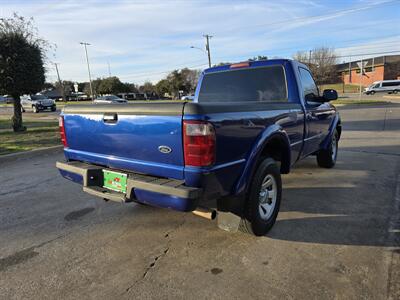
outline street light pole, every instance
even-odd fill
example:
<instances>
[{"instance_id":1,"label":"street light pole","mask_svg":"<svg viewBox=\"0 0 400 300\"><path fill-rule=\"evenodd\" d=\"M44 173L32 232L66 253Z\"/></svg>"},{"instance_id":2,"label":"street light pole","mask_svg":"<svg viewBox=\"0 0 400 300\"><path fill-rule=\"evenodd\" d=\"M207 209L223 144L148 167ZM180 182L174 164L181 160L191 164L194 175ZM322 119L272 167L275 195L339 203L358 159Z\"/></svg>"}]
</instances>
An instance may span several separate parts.
<instances>
[{"instance_id":1,"label":"street light pole","mask_svg":"<svg viewBox=\"0 0 400 300\"><path fill-rule=\"evenodd\" d=\"M202 36L206 38L206 49L208 56L208 60L209 66L211 69L211 56L210 52L209 39L213 38L212 37L211 35L206 34Z\"/></svg>"},{"instance_id":2,"label":"street light pole","mask_svg":"<svg viewBox=\"0 0 400 300\"><path fill-rule=\"evenodd\" d=\"M87 48L88 44L89 46L90 44L86 42L80 42L80 44L84 46L85 50L86 59L87 63L88 72L89 76L89 80L91 96L92 102L94 99L94 95L92 85L91 75L89 63Z\"/></svg>"},{"instance_id":3,"label":"street light pole","mask_svg":"<svg viewBox=\"0 0 400 300\"><path fill-rule=\"evenodd\" d=\"M58 67L58 63L54 63L56 70L59 83L61 90L62 97L64 102L66 101L65 92L63 84L60 78Z\"/></svg>"}]
</instances>

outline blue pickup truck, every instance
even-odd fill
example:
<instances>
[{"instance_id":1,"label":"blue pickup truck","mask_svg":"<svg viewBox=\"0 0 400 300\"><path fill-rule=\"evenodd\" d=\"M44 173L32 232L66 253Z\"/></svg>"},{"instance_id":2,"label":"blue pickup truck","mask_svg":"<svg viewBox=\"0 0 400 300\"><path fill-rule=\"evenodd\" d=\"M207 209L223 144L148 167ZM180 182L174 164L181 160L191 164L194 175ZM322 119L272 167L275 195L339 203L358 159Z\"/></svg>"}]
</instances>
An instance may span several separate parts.
<instances>
[{"instance_id":1,"label":"blue pickup truck","mask_svg":"<svg viewBox=\"0 0 400 300\"><path fill-rule=\"evenodd\" d=\"M212 219L217 211L234 213L241 218L241 228L258 236L266 234L274 224L279 210L282 194L281 174L287 174L296 162L310 155L315 155L319 166L329 169L335 165L341 131L341 121L336 109L329 102L338 98L335 90L324 90L321 96L308 67L296 61L284 59L262 61L246 62L215 67L206 69L200 77L193 102L136 102L132 104L78 105L64 107L60 119L60 130L66 161L56 163L62 176L82 185L84 191L104 199L122 202L136 202L186 212L190 211Z\"/></svg>"}]
</instances>

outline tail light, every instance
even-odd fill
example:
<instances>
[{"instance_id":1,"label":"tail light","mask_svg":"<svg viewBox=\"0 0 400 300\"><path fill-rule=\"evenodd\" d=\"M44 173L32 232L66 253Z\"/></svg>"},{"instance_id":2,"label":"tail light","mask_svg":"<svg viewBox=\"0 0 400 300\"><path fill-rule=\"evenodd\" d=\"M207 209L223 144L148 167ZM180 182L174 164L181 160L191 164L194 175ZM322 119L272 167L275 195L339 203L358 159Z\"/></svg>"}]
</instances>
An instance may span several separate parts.
<instances>
[{"instance_id":1,"label":"tail light","mask_svg":"<svg viewBox=\"0 0 400 300\"><path fill-rule=\"evenodd\" d=\"M61 115L59 118L59 128L61 140L64 146L64 147L68 147L68 145L65 132L64 119Z\"/></svg>"},{"instance_id":2,"label":"tail light","mask_svg":"<svg viewBox=\"0 0 400 300\"><path fill-rule=\"evenodd\" d=\"M248 62L240 62L242 63L231 64L230 66L231 70L233 68L238 68L249 67L250 65L250 63Z\"/></svg>"},{"instance_id":3,"label":"tail light","mask_svg":"<svg viewBox=\"0 0 400 300\"><path fill-rule=\"evenodd\" d=\"M185 165L190 166L194 166L198 167L209 166L215 163L215 131L213 125L207 122L201 121L192 121L188 120L183 122L183 133L184 151L184 155Z\"/></svg>"}]
</instances>

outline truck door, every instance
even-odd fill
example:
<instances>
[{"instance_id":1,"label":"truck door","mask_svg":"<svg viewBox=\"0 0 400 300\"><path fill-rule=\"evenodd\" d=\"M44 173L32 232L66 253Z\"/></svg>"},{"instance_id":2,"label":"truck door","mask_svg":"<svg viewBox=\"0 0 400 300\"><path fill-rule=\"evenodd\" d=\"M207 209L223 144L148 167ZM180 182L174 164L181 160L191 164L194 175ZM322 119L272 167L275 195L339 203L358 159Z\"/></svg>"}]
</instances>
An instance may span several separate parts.
<instances>
[{"instance_id":1,"label":"truck door","mask_svg":"<svg viewBox=\"0 0 400 300\"><path fill-rule=\"evenodd\" d=\"M319 150L321 143L327 135L333 117L335 112L331 105L328 103L313 102L314 98L319 97L319 91L311 74L307 69L299 67L299 74L303 92L302 95L306 111L306 119L304 147L303 149L302 156L305 156L318 150Z\"/></svg>"}]
</instances>

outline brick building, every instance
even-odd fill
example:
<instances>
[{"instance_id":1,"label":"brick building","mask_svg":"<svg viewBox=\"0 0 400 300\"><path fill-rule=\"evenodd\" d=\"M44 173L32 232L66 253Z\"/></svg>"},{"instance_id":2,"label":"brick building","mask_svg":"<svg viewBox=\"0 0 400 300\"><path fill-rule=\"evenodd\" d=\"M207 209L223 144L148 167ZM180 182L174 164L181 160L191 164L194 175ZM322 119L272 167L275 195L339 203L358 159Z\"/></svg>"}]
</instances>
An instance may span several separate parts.
<instances>
[{"instance_id":1,"label":"brick building","mask_svg":"<svg viewBox=\"0 0 400 300\"><path fill-rule=\"evenodd\" d=\"M363 76L361 76L360 68L357 63L361 61L360 60L344 63L336 65L339 78L346 84L360 84L360 80L363 86L367 86L371 84L376 81L387 80L400 79L400 55L392 55L388 56L381 56L367 59L363 60L364 64L366 62L364 69Z\"/></svg>"}]
</instances>

